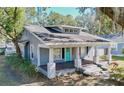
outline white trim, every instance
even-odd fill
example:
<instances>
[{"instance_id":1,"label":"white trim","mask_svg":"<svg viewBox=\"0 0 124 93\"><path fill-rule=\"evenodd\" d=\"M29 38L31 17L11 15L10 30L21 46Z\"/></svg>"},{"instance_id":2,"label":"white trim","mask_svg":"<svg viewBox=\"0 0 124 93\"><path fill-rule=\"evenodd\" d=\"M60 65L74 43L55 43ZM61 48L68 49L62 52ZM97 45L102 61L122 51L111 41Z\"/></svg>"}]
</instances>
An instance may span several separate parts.
<instances>
[{"instance_id":1,"label":"white trim","mask_svg":"<svg viewBox=\"0 0 124 93\"><path fill-rule=\"evenodd\" d=\"M70 58L72 61L72 48L70 48Z\"/></svg>"},{"instance_id":2,"label":"white trim","mask_svg":"<svg viewBox=\"0 0 124 93\"><path fill-rule=\"evenodd\" d=\"M28 32L31 34L36 38L42 43L45 45L45 42L40 38L32 32L27 29L24 30Z\"/></svg>"},{"instance_id":3,"label":"white trim","mask_svg":"<svg viewBox=\"0 0 124 93\"><path fill-rule=\"evenodd\" d=\"M38 44L37 51L37 66L40 66L40 48Z\"/></svg>"},{"instance_id":4,"label":"white trim","mask_svg":"<svg viewBox=\"0 0 124 93\"><path fill-rule=\"evenodd\" d=\"M39 47L44 48L49 48L47 45L43 44L39 44Z\"/></svg>"},{"instance_id":5,"label":"white trim","mask_svg":"<svg viewBox=\"0 0 124 93\"><path fill-rule=\"evenodd\" d=\"M32 44L30 44L30 58L33 62L34 58L34 45ZM33 54L33 59L32 56L32 52Z\"/></svg>"},{"instance_id":6,"label":"white trim","mask_svg":"<svg viewBox=\"0 0 124 93\"><path fill-rule=\"evenodd\" d=\"M65 48L72 47L76 47L87 46L91 46L104 45L109 45L109 46L114 44L115 43L107 42L82 42L78 43L48 43L47 45L50 47L57 48L61 48L61 47Z\"/></svg>"},{"instance_id":7,"label":"white trim","mask_svg":"<svg viewBox=\"0 0 124 93\"><path fill-rule=\"evenodd\" d=\"M53 48L49 48L49 63L53 63L54 61L53 52Z\"/></svg>"},{"instance_id":8,"label":"white trim","mask_svg":"<svg viewBox=\"0 0 124 93\"><path fill-rule=\"evenodd\" d=\"M110 64L112 60L111 50L111 46L109 46L108 51L108 56L109 60L108 63Z\"/></svg>"}]
</instances>

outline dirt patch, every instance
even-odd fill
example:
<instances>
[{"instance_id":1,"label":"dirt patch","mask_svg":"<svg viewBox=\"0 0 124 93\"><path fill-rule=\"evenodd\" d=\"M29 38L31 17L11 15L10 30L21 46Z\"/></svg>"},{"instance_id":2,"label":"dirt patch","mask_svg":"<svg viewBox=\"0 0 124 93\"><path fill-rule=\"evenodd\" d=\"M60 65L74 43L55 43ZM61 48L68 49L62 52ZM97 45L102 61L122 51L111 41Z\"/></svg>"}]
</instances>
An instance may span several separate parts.
<instances>
[{"instance_id":1,"label":"dirt patch","mask_svg":"<svg viewBox=\"0 0 124 93\"><path fill-rule=\"evenodd\" d=\"M5 62L5 57L4 56L0 56L0 85L20 85L22 83L22 79L20 75L15 72L15 71L10 68L10 66L8 66Z\"/></svg>"}]
</instances>

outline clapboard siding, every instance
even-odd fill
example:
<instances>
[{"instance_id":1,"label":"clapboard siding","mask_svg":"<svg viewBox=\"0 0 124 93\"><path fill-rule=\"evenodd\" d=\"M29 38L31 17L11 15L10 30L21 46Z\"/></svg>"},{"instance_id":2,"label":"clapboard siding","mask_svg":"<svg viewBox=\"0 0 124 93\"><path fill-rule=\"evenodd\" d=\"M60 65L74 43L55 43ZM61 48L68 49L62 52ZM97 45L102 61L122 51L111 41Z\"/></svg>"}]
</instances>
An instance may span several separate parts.
<instances>
[{"instance_id":1,"label":"clapboard siding","mask_svg":"<svg viewBox=\"0 0 124 93\"><path fill-rule=\"evenodd\" d=\"M23 34L21 39L24 40L26 39L27 40L30 42L30 45L33 45L34 49L33 47L33 60L31 60L33 64L37 65L37 50L38 44L42 44L42 42L33 35L34 34L28 31L26 29L23 33ZM23 49L25 48L20 48ZM23 51L22 49L21 51Z\"/></svg>"}]
</instances>

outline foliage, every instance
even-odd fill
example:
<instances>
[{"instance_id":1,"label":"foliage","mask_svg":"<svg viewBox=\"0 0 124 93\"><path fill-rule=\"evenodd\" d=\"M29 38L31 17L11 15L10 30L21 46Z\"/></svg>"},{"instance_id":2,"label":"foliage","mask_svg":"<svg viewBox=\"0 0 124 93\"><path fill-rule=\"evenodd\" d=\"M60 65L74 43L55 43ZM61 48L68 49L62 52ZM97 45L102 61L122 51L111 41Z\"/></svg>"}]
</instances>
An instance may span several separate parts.
<instances>
[{"instance_id":1,"label":"foliage","mask_svg":"<svg viewBox=\"0 0 124 93\"><path fill-rule=\"evenodd\" d=\"M77 26L83 27L87 29L88 29L89 33L94 34L96 34L96 32L98 29L98 24L99 26L98 21L96 21L95 15L84 14L80 16L77 16L75 19L77 23Z\"/></svg>"},{"instance_id":2,"label":"foliage","mask_svg":"<svg viewBox=\"0 0 124 93\"><path fill-rule=\"evenodd\" d=\"M35 7L30 8L32 7L28 8L25 8L25 13L26 17L25 15L26 19L25 17L26 21L25 19L25 24L32 24L35 16L36 16L36 14Z\"/></svg>"},{"instance_id":3,"label":"foliage","mask_svg":"<svg viewBox=\"0 0 124 93\"><path fill-rule=\"evenodd\" d=\"M107 55L102 55L104 56L100 56L101 59L106 60L108 59Z\"/></svg>"},{"instance_id":4,"label":"foliage","mask_svg":"<svg viewBox=\"0 0 124 93\"><path fill-rule=\"evenodd\" d=\"M1 29L4 29L0 32L3 33L5 33L3 34L11 39L15 39L22 31L24 23L25 15L24 17L24 12L25 12L24 8L0 8L0 25Z\"/></svg>"},{"instance_id":5,"label":"foliage","mask_svg":"<svg viewBox=\"0 0 124 93\"><path fill-rule=\"evenodd\" d=\"M76 22L74 18L72 18L74 17L70 15L64 16L60 14L55 12L51 12L48 16L48 24L51 25L68 25L75 26L76 24Z\"/></svg>"},{"instance_id":6,"label":"foliage","mask_svg":"<svg viewBox=\"0 0 124 93\"><path fill-rule=\"evenodd\" d=\"M35 69L35 66L30 63L29 61L22 59L21 59L15 54L13 54L13 55L6 57L6 61L10 66L11 64L12 68L26 74L33 77L38 76L38 74Z\"/></svg>"},{"instance_id":7,"label":"foliage","mask_svg":"<svg viewBox=\"0 0 124 93\"><path fill-rule=\"evenodd\" d=\"M111 48L111 50L116 50L116 48Z\"/></svg>"},{"instance_id":8,"label":"foliage","mask_svg":"<svg viewBox=\"0 0 124 93\"><path fill-rule=\"evenodd\" d=\"M101 12L100 12L99 8L91 7L81 7L76 9L80 10L79 11L81 15L82 16L86 15L86 19L85 18L79 19L77 20L81 21L81 20L83 21L79 24L84 24L89 30L90 33L99 35L100 33L100 35L103 34L114 34L119 32L120 31L120 27L115 23L106 15ZM92 17L95 16L94 20L92 22ZM89 17L88 19L87 17L88 15ZM87 18L87 21L84 20L86 20ZM83 22L84 21L86 22Z\"/></svg>"},{"instance_id":9,"label":"foliage","mask_svg":"<svg viewBox=\"0 0 124 93\"><path fill-rule=\"evenodd\" d=\"M14 44L15 45L17 54L21 57L21 53L18 43L19 36L20 36L23 29L25 17L25 8L21 8L13 7L10 8L10 7L5 8L7 7L3 8L0 8L0 34L10 39Z\"/></svg>"},{"instance_id":10,"label":"foliage","mask_svg":"<svg viewBox=\"0 0 124 93\"><path fill-rule=\"evenodd\" d=\"M47 15L46 9L47 11L48 7L37 7L36 10L36 15L35 16L36 20L34 21L37 21L33 23L41 25L46 26L48 24L47 19L48 13Z\"/></svg>"},{"instance_id":11,"label":"foliage","mask_svg":"<svg viewBox=\"0 0 124 93\"><path fill-rule=\"evenodd\" d=\"M36 15L35 13L35 9L34 7L30 8L13 7L3 7L5 8L0 8L0 34L3 36L5 36L5 38L10 39L14 44L16 49L16 53L21 57L21 53L18 43L18 41L22 33L24 25L25 24L32 23L29 21L32 21L32 18Z\"/></svg>"},{"instance_id":12,"label":"foliage","mask_svg":"<svg viewBox=\"0 0 124 93\"><path fill-rule=\"evenodd\" d=\"M114 68L111 74L111 77L109 78L119 81L124 80L124 68L120 67L116 67L118 68Z\"/></svg>"},{"instance_id":13,"label":"foliage","mask_svg":"<svg viewBox=\"0 0 124 93\"><path fill-rule=\"evenodd\" d=\"M124 47L122 50L122 54L124 54Z\"/></svg>"}]
</instances>

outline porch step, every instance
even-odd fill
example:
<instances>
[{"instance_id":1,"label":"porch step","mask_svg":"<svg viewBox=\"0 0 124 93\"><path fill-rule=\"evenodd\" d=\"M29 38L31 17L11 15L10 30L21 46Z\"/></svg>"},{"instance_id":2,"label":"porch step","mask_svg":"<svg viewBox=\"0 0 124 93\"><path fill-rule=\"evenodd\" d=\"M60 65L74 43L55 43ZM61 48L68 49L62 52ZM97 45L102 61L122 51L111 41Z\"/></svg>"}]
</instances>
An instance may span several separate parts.
<instances>
[{"instance_id":1,"label":"porch step","mask_svg":"<svg viewBox=\"0 0 124 93\"><path fill-rule=\"evenodd\" d=\"M107 62L99 62L101 63L97 63L96 65L105 71L109 70L108 69L109 65Z\"/></svg>"},{"instance_id":2,"label":"porch step","mask_svg":"<svg viewBox=\"0 0 124 93\"><path fill-rule=\"evenodd\" d=\"M63 69L65 70L60 70L56 71L56 75L59 76L64 76L70 73L76 72L75 71L75 69Z\"/></svg>"},{"instance_id":3,"label":"porch step","mask_svg":"<svg viewBox=\"0 0 124 93\"><path fill-rule=\"evenodd\" d=\"M80 70L83 74L93 76L102 78L107 79L109 78L109 72L107 71L103 71L103 69L102 69L96 65L94 64L86 64L88 65L83 65L80 69Z\"/></svg>"}]
</instances>

